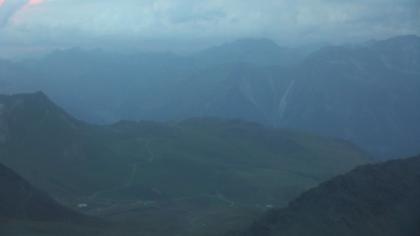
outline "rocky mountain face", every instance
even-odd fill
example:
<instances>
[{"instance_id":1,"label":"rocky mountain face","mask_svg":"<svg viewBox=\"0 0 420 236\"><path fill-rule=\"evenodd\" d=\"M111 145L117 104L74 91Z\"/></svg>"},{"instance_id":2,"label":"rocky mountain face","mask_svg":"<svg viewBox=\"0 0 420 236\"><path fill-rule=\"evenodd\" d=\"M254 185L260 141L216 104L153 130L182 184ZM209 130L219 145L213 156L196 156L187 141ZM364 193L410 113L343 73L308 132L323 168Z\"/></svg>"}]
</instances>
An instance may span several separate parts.
<instances>
[{"instance_id":1,"label":"rocky mountain face","mask_svg":"<svg viewBox=\"0 0 420 236\"><path fill-rule=\"evenodd\" d=\"M420 155L413 158L391 161L385 163L365 166L356 169L347 174L332 179L305 193L295 200L291 202L287 208L271 211L258 221L249 229L239 233L235 233L231 235L262 236L274 235L291 236L327 236L331 235L360 236L368 235L373 236L377 235L396 236L415 236L420 234Z\"/></svg>"},{"instance_id":2,"label":"rocky mountain face","mask_svg":"<svg viewBox=\"0 0 420 236\"><path fill-rule=\"evenodd\" d=\"M6 73L0 69L0 82L8 86L0 86L0 92L6 93L24 91L42 90L77 117L97 123L110 123L120 120L136 120L177 121L193 117L213 117L248 120L276 127L297 129L348 140L355 143L380 158L390 158L411 155L420 151L420 128L417 122L420 118L420 70L420 38L416 36L401 36L386 40L369 42L364 44L341 46L328 46L315 51L283 48L268 40L241 40L209 49L191 56L179 56L172 54L142 54L124 55L76 49L56 52L42 59L7 65Z\"/></svg>"},{"instance_id":3,"label":"rocky mountain face","mask_svg":"<svg viewBox=\"0 0 420 236\"><path fill-rule=\"evenodd\" d=\"M280 125L288 127L306 130L330 136L341 137L364 147L374 153L378 153L384 156L392 156L411 155L418 152L420 136L420 128L417 121L420 117L417 107L420 100L420 72L416 64L420 64L420 39L416 37L407 37L378 42L371 45L353 48L331 48L322 50L310 57L296 75L295 79L290 82L291 89L287 95L287 105L280 118Z\"/></svg>"},{"instance_id":4,"label":"rocky mountain face","mask_svg":"<svg viewBox=\"0 0 420 236\"><path fill-rule=\"evenodd\" d=\"M261 67L244 64L217 68L217 72L207 71L198 74L188 82L190 93L184 93L177 97L179 106L162 109L167 112L164 116L176 114L180 117L191 115L198 116L214 116L234 118L239 117L277 127L286 127L350 140L381 158L409 155L419 152L420 128L417 121L420 117L418 109L420 98L420 74L418 70L420 49L420 38L407 36L371 43L366 45L331 47L324 48L312 54L299 64L288 68L280 67Z\"/></svg>"}]
</instances>

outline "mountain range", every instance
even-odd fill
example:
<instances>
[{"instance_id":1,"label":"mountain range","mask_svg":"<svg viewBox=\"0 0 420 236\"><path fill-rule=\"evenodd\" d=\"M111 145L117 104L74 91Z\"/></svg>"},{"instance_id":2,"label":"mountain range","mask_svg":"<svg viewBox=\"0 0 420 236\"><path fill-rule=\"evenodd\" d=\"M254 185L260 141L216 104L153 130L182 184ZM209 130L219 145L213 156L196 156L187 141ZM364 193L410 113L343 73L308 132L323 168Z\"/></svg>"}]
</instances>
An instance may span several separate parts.
<instances>
[{"instance_id":1,"label":"mountain range","mask_svg":"<svg viewBox=\"0 0 420 236\"><path fill-rule=\"evenodd\" d=\"M420 38L416 36L400 36L385 40L349 45L302 49L293 49L282 47L267 39L244 39L212 48L187 56L181 56L170 53L142 53L122 54L93 50L72 49L56 51L40 59L15 62L0 61L0 93L11 93L43 91L78 118L101 124L125 120L181 121L193 117L212 117L247 120L275 127L295 129L348 140L360 146L378 158L389 158L412 155L420 152L420 128L418 121L420 117L420 66Z\"/></svg>"},{"instance_id":2,"label":"mountain range","mask_svg":"<svg viewBox=\"0 0 420 236\"><path fill-rule=\"evenodd\" d=\"M281 129L275 129L244 121L201 118L169 123L123 121L110 125L93 125L76 119L49 100L45 94L39 93L0 96L0 162L11 168L37 187L46 191L65 206L92 216L118 222L131 222L125 228L151 235L194 235L201 234L214 235L250 221L267 208L284 205L304 191L338 174L343 173L356 166L370 162L370 157L354 145L345 141ZM162 227L161 222L173 222Z\"/></svg>"},{"instance_id":3,"label":"mountain range","mask_svg":"<svg viewBox=\"0 0 420 236\"><path fill-rule=\"evenodd\" d=\"M140 122L123 121L110 125L93 125L77 120L56 105L44 94L40 93L0 96L0 160L20 174L0 164L0 234L9 236L100 235L194 235L213 236L226 234L230 236L327 236L331 235L358 236L417 236L420 232L420 156L369 164L369 157L352 144L344 141L286 130L269 128L257 124L235 120L207 119L193 119L172 123Z\"/></svg>"}]
</instances>

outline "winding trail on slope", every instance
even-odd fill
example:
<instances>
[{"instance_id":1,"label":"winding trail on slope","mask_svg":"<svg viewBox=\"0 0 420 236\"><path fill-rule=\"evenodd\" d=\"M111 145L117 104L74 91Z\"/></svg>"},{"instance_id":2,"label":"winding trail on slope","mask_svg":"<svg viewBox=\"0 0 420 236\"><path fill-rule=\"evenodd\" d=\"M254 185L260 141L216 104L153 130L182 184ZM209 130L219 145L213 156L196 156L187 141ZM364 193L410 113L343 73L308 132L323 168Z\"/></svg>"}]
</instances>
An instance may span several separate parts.
<instances>
[{"instance_id":1,"label":"winding trail on slope","mask_svg":"<svg viewBox=\"0 0 420 236\"><path fill-rule=\"evenodd\" d=\"M93 200L97 198L99 196L103 194L108 193L116 192L133 185L138 169L138 163L134 163L131 168L130 173L130 175L126 182L120 186L104 190L97 191L92 194L88 197L89 200ZM151 147L151 142L152 141L149 140L145 141L145 147L147 151L149 156L148 158L148 162L153 163L156 157L156 156Z\"/></svg>"},{"instance_id":2,"label":"winding trail on slope","mask_svg":"<svg viewBox=\"0 0 420 236\"><path fill-rule=\"evenodd\" d=\"M149 140L147 141L145 146L147 151L149 155L148 161L152 163L156 158L156 156L154 152L151 147L151 141Z\"/></svg>"}]
</instances>

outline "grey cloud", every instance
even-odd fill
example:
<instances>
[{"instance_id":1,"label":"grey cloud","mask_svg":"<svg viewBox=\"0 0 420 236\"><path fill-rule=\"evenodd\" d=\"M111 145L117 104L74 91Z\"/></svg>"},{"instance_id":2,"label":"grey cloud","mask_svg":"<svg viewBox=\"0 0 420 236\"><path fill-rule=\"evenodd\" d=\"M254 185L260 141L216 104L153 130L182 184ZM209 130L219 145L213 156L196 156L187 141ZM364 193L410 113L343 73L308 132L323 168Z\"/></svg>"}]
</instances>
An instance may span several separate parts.
<instances>
[{"instance_id":1,"label":"grey cloud","mask_svg":"<svg viewBox=\"0 0 420 236\"><path fill-rule=\"evenodd\" d=\"M22 19L17 25L7 27L0 34L0 40L29 45L60 45L67 46L134 44L141 42L163 42L162 47L170 45L180 45L182 41L189 45L206 43L212 44L244 37L265 37L274 39L283 44L292 44L319 41L343 42L388 37L400 34L420 34L420 0L355 0L351 1L331 0L176 0L46 0L44 4L26 8L19 15Z\"/></svg>"}]
</instances>

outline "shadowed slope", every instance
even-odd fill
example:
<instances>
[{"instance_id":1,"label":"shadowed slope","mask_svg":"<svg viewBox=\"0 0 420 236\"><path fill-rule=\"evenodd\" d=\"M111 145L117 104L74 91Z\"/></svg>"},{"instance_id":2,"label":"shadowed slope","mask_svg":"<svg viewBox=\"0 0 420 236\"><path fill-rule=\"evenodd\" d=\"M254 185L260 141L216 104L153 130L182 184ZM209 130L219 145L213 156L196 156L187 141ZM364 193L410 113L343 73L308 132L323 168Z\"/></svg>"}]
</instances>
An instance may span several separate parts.
<instances>
[{"instance_id":1,"label":"shadowed slope","mask_svg":"<svg viewBox=\"0 0 420 236\"><path fill-rule=\"evenodd\" d=\"M60 205L45 193L31 186L30 184L7 167L0 165L0 219L30 220L57 221L68 221L66 220L74 221L82 216Z\"/></svg>"},{"instance_id":2,"label":"shadowed slope","mask_svg":"<svg viewBox=\"0 0 420 236\"><path fill-rule=\"evenodd\" d=\"M346 236L415 236L420 235L420 156L414 158L392 161L381 164L369 165L358 168L345 175L337 177L305 193L284 209L274 210L270 212L251 227L248 231L233 235L260 236L333 236L339 235Z\"/></svg>"}]
</instances>

